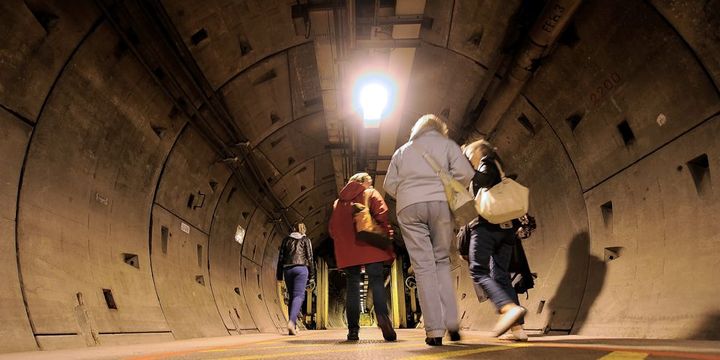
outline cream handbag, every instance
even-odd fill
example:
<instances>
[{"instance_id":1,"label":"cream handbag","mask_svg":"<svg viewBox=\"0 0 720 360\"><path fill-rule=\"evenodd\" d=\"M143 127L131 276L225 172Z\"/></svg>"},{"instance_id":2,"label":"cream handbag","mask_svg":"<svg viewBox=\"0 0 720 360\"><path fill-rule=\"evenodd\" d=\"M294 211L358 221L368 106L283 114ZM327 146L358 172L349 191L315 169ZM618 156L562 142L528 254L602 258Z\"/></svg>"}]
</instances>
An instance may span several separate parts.
<instances>
[{"instance_id":1,"label":"cream handbag","mask_svg":"<svg viewBox=\"0 0 720 360\"><path fill-rule=\"evenodd\" d=\"M501 182L488 189L484 188L477 192L475 199L480 216L481 216L489 222L495 224L500 224L519 218L527 213L529 205L529 189L511 179L507 178L499 163L495 161L501 177Z\"/></svg>"}]
</instances>

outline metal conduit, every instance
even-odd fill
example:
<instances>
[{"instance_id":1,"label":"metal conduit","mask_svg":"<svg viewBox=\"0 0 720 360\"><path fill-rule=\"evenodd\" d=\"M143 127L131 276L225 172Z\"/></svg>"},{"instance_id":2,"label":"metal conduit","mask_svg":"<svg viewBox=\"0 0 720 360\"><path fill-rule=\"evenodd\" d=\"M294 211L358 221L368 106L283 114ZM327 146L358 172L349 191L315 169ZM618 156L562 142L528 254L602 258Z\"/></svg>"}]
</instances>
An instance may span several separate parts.
<instances>
[{"instance_id":1,"label":"metal conduit","mask_svg":"<svg viewBox=\"0 0 720 360\"><path fill-rule=\"evenodd\" d=\"M484 135L489 135L496 127L501 118L507 111L520 93L527 81L537 68L541 59L545 56L547 51L556 41L567 25L581 3L581 0L551 0L544 8L542 13L531 29L528 40L520 50L508 74L486 106L475 123L475 130Z\"/></svg>"}]
</instances>

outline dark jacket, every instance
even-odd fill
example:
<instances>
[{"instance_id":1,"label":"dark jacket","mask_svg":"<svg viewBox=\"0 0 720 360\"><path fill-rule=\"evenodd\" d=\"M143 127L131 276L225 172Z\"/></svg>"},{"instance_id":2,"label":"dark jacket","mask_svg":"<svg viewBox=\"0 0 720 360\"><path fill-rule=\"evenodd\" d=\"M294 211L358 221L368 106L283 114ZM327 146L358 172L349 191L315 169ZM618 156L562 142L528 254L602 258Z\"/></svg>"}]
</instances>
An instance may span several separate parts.
<instances>
[{"instance_id":1,"label":"dark jacket","mask_svg":"<svg viewBox=\"0 0 720 360\"><path fill-rule=\"evenodd\" d=\"M378 248L356 238L356 231L353 218L353 208L352 203L363 203L365 199L365 188L359 183L353 181L347 184L340 192L339 197L334 206L329 222L329 233L333 240L335 256L337 267L341 269L353 266L378 262L391 263L395 257L392 247L387 249ZM385 230L386 234L390 237L392 232L388 216L388 208L381 194L373 189L369 189L370 195L368 199L369 210L375 222Z\"/></svg>"},{"instance_id":2,"label":"dark jacket","mask_svg":"<svg viewBox=\"0 0 720 360\"><path fill-rule=\"evenodd\" d=\"M293 265L304 265L308 267L309 271L309 279L314 279L315 271L313 256L312 245L309 239L304 235L297 232L293 232L287 237L283 241L280 248L276 272L276 276L277 280L283 280L283 269L288 266Z\"/></svg>"},{"instance_id":3,"label":"dark jacket","mask_svg":"<svg viewBox=\"0 0 720 360\"><path fill-rule=\"evenodd\" d=\"M522 245L522 241L518 238L516 239L508 270L512 275L513 288L517 294L527 293L528 290L534 288L534 279L538 276L531 271L524 249Z\"/></svg>"},{"instance_id":4,"label":"dark jacket","mask_svg":"<svg viewBox=\"0 0 720 360\"><path fill-rule=\"evenodd\" d=\"M490 188L497 184L502 180L498 169L495 163L497 157L494 153L481 158L479 168L476 170L472 180L473 188L473 194L477 194L480 188Z\"/></svg>"}]
</instances>

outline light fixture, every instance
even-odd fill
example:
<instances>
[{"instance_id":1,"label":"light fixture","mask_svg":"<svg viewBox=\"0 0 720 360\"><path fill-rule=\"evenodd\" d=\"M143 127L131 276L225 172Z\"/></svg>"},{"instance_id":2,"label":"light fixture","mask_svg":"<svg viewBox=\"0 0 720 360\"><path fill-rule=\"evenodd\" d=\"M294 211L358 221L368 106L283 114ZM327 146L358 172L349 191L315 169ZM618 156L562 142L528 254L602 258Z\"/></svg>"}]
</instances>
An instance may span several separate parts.
<instances>
[{"instance_id":1,"label":"light fixture","mask_svg":"<svg viewBox=\"0 0 720 360\"><path fill-rule=\"evenodd\" d=\"M363 112L363 118L366 124L379 122L386 107L387 107L389 94L387 88L378 83L370 83L363 86L360 92L360 99L359 99Z\"/></svg>"},{"instance_id":2,"label":"light fixture","mask_svg":"<svg viewBox=\"0 0 720 360\"><path fill-rule=\"evenodd\" d=\"M365 128L375 128L379 127L381 120L389 114L393 110L394 102L395 87L394 83L387 75L380 73L369 73L357 79L354 87L353 96L356 109L361 113Z\"/></svg>"}]
</instances>

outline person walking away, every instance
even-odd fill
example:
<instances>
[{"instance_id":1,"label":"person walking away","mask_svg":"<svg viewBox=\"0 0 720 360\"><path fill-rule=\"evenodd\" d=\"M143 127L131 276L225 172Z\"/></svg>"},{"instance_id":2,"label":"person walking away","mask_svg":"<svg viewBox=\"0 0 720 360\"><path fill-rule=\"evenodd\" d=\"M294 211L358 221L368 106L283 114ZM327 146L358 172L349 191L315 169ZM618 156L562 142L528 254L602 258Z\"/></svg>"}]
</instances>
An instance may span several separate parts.
<instances>
[{"instance_id":1,"label":"person walking away","mask_svg":"<svg viewBox=\"0 0 720 360\"><path fill-rule=\"evenodd\" d=\"M466 187L470 184L474 171L456 143L449 139L447 125L436 115L428 114L419 118L412 129L409 141L398 149L392 157L384 184L386 192L397 199L396 211L403 238L416 276L418 294L424 320L427 344L433 346L442 345L442 338L447 330L452 341L460 340L457 302L450 270L450 246L454 236L453 232L454 224L442 183L438 175L424 158L422 154L427 153L442 167L448 170L451 175Z\"/></svg>"},{"instance_id":2,"label":"person walking away","mask_svg":"<svg viewBox=\"0 0 720 360\"><path fill-rule=\"evenodd\" d=\"M288 335L297 335L297 321L299 313L305 297L305 289L309 279L314 283L315 271L312 247L312 243L306 235L306 226L302 223L297 223L292 226L292 231L283 241L280 248L277 266L276 275L277 280L282 281L284 279L289 296L288 313Z\"/></svg>"},{"instance_id":3,"label":"person walking away","mask_svg":"<svg viewBox=\"0 0 720 360\"><path fill-rule=\"evenodd\" d=\"M368 204L370 213L375 222L385 233L387 237L392 238L392 232L388 217L388 208L381 194L372 188L372 179L368 173L357 173L350 178L348 182L340 192L339 197L335 202L329 224L329 233L333 240L337 267L346 273L346 313L348 325L348 332L347 339L351 341L359 340L360 293L361 272L364 267L374 299L374 310L378 325L381 329L385 340L390 341L396 341L397 337L388 313L387 298L384 282L384 265L392 263L395 257L392 247L384 249L371 245L357 238L353 215L354 204Z\"/></svg>"},{"instance_id":4,"label":"person walking away","mask_svg":"<svg viewBox=\"0 0 720 360\"><path fill-rule=\"evenodd\" d=\"M494 336L498 337L510 329L515 340L526 342L528 338L523 329L524 319L526 309L520 306L518 297L513 287L508 270L516 240L515 233L516 228L511 221L501 224L492 224L480 216L469 224L470 230L469 255L469 270L474 283L480 286L501 315L493 329ZM476 194L483 189L488 189L502 181L498 167L499 160L492 145L487 140L479 140L465 146L465 154L476 171L472 181L472 193Z\"/></svg>"}]
</instances>

